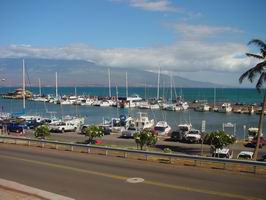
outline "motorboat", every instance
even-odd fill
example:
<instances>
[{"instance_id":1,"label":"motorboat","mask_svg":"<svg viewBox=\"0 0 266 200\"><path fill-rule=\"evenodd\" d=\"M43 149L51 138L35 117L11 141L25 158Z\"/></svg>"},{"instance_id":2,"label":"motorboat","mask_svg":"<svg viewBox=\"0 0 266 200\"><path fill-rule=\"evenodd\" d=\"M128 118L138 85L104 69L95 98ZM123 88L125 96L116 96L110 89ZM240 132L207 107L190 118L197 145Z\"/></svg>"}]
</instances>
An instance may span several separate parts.
<instances>
[{"instance_id":1,"label":"motorboat","mask_svg":"<svg viewBox=\"0 0 266 200\"><path fill-rule=\"evenodd\" d=\"M257 127L252 127L248 128L247 132L248 130L248 134L247 138L250 143L257 135L259 130Z\"/></svg>"},{"instance_id":2,"label":"motorboat","mask_svg":"<svg viewBox=\"0 0 266 200\"><path fill-rule=\"evenodd\" d=\"M219 109L218 107L218 112L223 113L228 113L232 111L232 108L230 103L223 103L221 107Z\"/></svg>"},{"instance_id":3,"label":"motorboat","mask_svg":"<svg viewBox=\"0 0 266 200\"><path fill-rule=\"evenodd\" d=\"M150 109L150 105L149 102L145 101L141 101L143 102L139 102L138 108L143 109Z\"/></svg>"},{"instance_id":4,"label":"motorboat","mask_svg":"<svg viewBox=\"0 0 266 200\"><path fill-rule=\"evenodd\" d=\"M93 105L94 101L94 99L88 98L86 99L85 99L82 101L81 102L82 107L83 105L88 106L89 106Z\"/></svg>"},{"instance_id":5,"label":"motorboat","mask_svg":"<svg viewBox=\"0 0 266 200\"><path fill-rule=\"evenodd\" d=\"M205 103L203 104L202 104L195 108L195 111L204 112L206 112L210 110L210 106L206 103Z\"/></svg>"},{"instance_id":6,"label":"motorboat","mask_svg":"<svg viewBox=\"0 0 266 200\"><path fill-rule=\"evenodd\" d=\"M154 128L155 132L160 136L168 136L170 134L171 130L171 128L166 121L161 121L157 122L157 123Z\"/></svg>"},{"instance_id":7,"label":"motorboat","mask_svg":"<svg viewBox=\"0 0 266 200\"><path fill-rule=\"evenodd\" d=\"M154 121L153 119L149 120L147 113L140 112L137 114L139 114L138 118L135 121L135 127L139 130L147 129L155 127L154 126Z\"/></svg>"},{"instance_id":8,"label":"motorboat","mask_svg":"<svg viewBox=\"0 0 266 200\"><path fill-rule=\"evenodd\" d=\"M100 106L103 107L109 107L111 105L109 101L108 100L104 100L100 102Z\"/></svg>"}]
</instances>

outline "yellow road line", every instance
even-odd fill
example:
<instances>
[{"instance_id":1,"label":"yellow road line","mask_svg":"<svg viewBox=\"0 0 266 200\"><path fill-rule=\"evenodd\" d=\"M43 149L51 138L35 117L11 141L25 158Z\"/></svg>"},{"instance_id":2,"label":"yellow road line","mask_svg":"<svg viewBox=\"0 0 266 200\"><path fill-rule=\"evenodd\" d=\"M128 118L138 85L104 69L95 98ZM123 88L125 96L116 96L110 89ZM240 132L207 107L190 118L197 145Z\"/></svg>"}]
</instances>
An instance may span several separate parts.
<instances>
[{"instance_id":1,"label":"yellow road line","mask_svg":"<svg viewBox=\"0 0 266 200\"><path fill-rule=\"evenodd\" d=\"M160 187L182 191L192 192L205 194L230 198L240 199L245 200L263 200L263 199L255 197L240 195L241 194L237 194L222 192L218 192L209 190L199 189L192 187L188 187L164 183L153 181L145 180L142 184L152 185L155 186ZM94 171L77 168L59 164L45 162L21 158L13 156L10 156L0 155L1 158L11 159L13 160L17 160L29 163L41 165L50 167L62 169L69 170L82 173L99 176L111 178L113 179L126 181L129 177L122 176L105 173Z\"/></svg>"}]
</instances>

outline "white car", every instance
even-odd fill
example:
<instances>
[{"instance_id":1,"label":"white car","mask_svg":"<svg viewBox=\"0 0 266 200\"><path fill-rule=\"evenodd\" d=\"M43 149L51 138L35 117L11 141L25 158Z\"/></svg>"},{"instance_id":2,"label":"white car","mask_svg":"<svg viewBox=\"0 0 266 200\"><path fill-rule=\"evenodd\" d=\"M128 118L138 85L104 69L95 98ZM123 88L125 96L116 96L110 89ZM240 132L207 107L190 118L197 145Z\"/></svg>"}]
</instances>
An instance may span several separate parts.
<instances>
[{"instance_id":1,"label":"white car","mask_svg":"<svg viewBox=\"0 0 266 200\"><path fill-rule=\"evenodd\" d=\"M201 141L201 132L199 130L193 129L191 130L187 133L185 135L185 141L191 143L200 143Z\"/></svg>"},{"instance_id":2,"label":"white car","mask_svg":"<svg viewBox=\"0 0 266 200\"><path fill-rule=\"evenodd\" d=\"M134 127L130 127L126 130L122 131L122 135L120 135L124 138L133 138L134 137L134 133L138 132L138 130Z\"/></svg>"},{"instance_id":3,"label":"white car","mask_svg":"<svg viewBox=\"0 0 266 200\"><path fill-rule=\"evenodd\" d=\"M242 151L238 154L237 159L246 159L250 160L254 157L253 156L254 153L250 151Z\"/></svg>"},{"instance_id":4,"label":"white car","mask_svg":"<svg viewBox=\"0 0 266 200\"><path fill-rule=\"evenodd\" d=\"M233 157L233 153L230 149L226 148L222 148L224 149L217 149L213 152L212 157L221 158L225 158L232 159Z\"/></svg>"}]
</instances>

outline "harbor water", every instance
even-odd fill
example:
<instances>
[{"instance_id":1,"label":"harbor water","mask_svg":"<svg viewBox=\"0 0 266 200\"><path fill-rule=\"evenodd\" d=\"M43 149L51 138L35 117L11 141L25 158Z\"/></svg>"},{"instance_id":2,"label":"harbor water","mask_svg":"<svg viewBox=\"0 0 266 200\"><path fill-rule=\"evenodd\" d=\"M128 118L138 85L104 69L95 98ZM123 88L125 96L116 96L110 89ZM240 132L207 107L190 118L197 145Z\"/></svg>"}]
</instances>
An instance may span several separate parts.
<instances>
[{"instance_id":1,"label":"harbor water","mask_svg":"<svg viewBox=\"0 0 266 200\"><path fill-rule=\"evenodd\" d=\"M177 125L182 123L191 122L194 128L201 129L202 121L206 121L206 131L222 130L222 124L229 122L236 125L236 133L237 138L243 138L246 133L244 126L246 130L250 127L258 127L259 115L253 114L254 115L231 113L201 112L197 112L191 109L180 112L157 110L146 110L135 108L124 109L113 107L80 106L72 105L60 105L40 102L28 101L27 100L26 105L27 114L40 115L48 117L52 115L59 117L66 115L76 115L85 117L85 123L97 124L100 123L105 119L110 119L123 114L137 117L138 112L147 112L150 118L156 121L164 120L168 122L173 130L177 129ZM263 95L258 93L253 89L216 89L216 102L231 102L254 103L258 104L262 101ZM198 99L207 99L209 103L213 103L214 99L213 94L215 89L204 88L200 89L188 88L183 89L176 89L177 93L182 95L186 101L192 101ZM0 99L0 104L2 111L12 113L21 111L22 107L22 100L8 99ZM77 95L81 95L83 94L95 96L108 96L108 88L76 88ZM156 96L157 88L129 88L129 94L138 94L144 97L151 98ZM58 89L61 95L70 95L75 93L74 88L68 87ZM41 93L48 94L54 94L55 88L43 88ZM0 93L13 92L16 88L0 88ZM39 93L39 88L28 89L34 93ZM226 131L233 134L234 132L233 128L225 128ZM120 97L124 95L122 87L119 92ZM264 134L266 129L266 122L264 119ZM115 95L115 89L112 87L112 94ZM163 95L167 96L167 90L165 90Z\"/></svg>"}]
</instances>

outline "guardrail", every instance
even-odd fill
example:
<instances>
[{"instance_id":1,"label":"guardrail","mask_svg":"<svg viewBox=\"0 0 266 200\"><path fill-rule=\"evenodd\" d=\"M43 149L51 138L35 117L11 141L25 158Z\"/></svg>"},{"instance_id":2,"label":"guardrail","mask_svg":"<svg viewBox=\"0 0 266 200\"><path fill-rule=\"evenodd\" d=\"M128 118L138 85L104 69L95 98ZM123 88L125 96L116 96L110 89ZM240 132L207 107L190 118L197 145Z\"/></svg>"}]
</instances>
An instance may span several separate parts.
<instances>
[{"instance_id":1,"label":"guardrail","mask_svg":"<svg viewBox=\"0 0 266 200\"><path fill-rule=\"evenodd\" d=\"M101 146L92 145L88 144L88 145L72 143L53 141L46 140L40 139L36 139L20 137L2 136L0 136L0 143L4 143L11 140L17 145L18 141L26 141L28 146L31 146L33 142L37 143L43 148L44 148L46 144L53 144L55 145L55 149L59 149L59 145L70 147L70 151L74 151L74 147L78 147L85 148L89 154L91 151L91 149L96 149L105 151L105 155L107 156L109 151L121 152L124 154L124 158L127 158L129 153L135 154L139 154L144 155L147 161L149 156L156 156L165 158L169 159L170 163L171 163L173 158L178 159L194 161L195 166L196 166L198 161L202 161L214 163L218 163L223 164L223 168L226 169L226 165L229 164L235 164L249 166L253 167L253 172L256 173L257 166L258 167L266 167L266 162L254 161L243 160L218 158L208 157L193 155L180 154L172 153L164 153L147 151L137 150L133 150L118 148L107 147Z\"/></svg>"}]
</instances>

